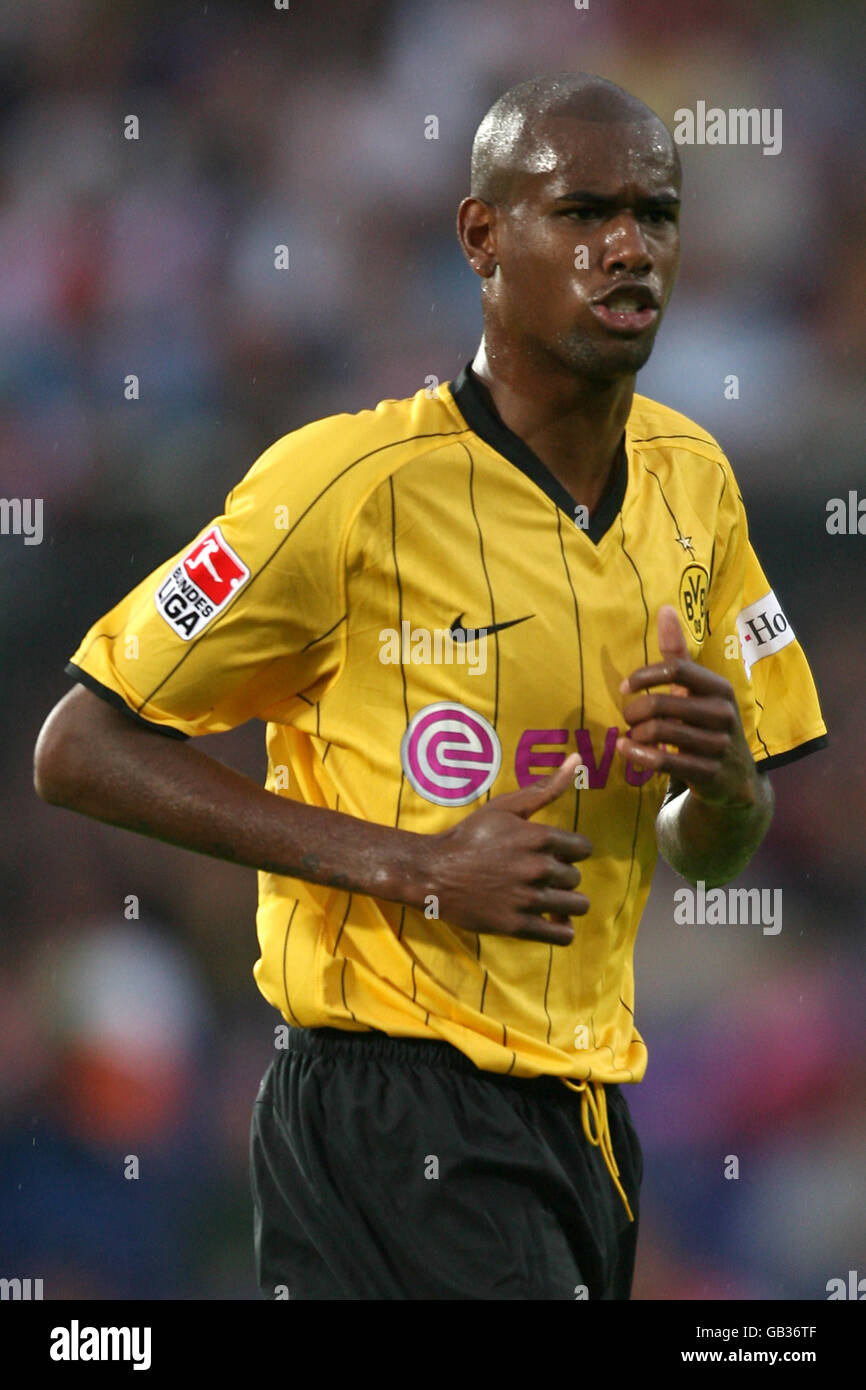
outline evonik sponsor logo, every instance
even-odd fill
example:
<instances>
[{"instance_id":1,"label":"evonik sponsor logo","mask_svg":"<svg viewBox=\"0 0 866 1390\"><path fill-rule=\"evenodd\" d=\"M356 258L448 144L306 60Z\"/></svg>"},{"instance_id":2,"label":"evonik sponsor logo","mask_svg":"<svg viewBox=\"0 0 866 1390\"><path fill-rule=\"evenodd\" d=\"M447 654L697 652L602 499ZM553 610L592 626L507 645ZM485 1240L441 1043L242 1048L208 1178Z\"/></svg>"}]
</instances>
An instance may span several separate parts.
<instances>
[{"instance_id":1,"label":"evonik sponsor logo","mask_svg":"<svg viewBox=\"0 0 866 1390\"><path fill-rule=\"evenodd\" d=\"M494 783L502 762L502 748L497 732L488 720L463 704L445 701L423 707L411 720L401 742L401 765L412 786L425 800L444 805L465 805L483 795ZM514 767L517 784L522 788L540 780L561 765L567 755L571 732L566 728L552 729L527 729L520 735L515 750ZM575 782L576 789L596 789L606 787L616 751L617 738L624 732L614 725L605 730L603 743L586 728L572 731L581 762ZM650 769L638 768L626 760L622 774L627 785L640 787L656 774Z\"/></svg>"},{"instance_id":2,"label":"evonik sponsor logo","mask_svg":"<svg viewBox=\"0 0 866 1390\"><path fill-rule=\"evenodd\" d=\"M561 765L567 755L570 732L567 728L547 729L525 729L518 741L515 756L515 772L518 785L522 788L540 780ZM592 731L588 729L575 729L572 735L581 758L580 779L575 785L589 790L604 788L607 784L616 751L616 739L628 731L610 725L604 732L603 744L597 737L594 744ZM636 787L642 786L656 774L650 769L638 768L629 760L624 765L624 777L627 784Z\"/></svg>"},{"instance_id":3,"label":"evonik sponsor logo","mask_svg":"<svg viewBox=\"0 0 866 1390\"><path fill-rule=\"evenodd\" d=\"M411 720L401 741L401 764L406 775L416 792L426 800L441 805L458 806L467 804L481 796L494 782L501 765L501 744L493 726L480 714L457 702L437 702L423 708Z\"/></svg>"}]
</instances>

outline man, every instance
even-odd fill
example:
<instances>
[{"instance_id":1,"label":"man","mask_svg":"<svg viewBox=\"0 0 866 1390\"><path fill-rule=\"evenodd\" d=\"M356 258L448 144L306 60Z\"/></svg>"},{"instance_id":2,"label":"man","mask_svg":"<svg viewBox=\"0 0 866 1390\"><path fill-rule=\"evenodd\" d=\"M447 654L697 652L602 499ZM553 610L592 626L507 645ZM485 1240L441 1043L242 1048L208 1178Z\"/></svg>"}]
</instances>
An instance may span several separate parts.
<instances>
[{"instance_id":1,"label":"man","mask_svg":"<svg viewBox=\"0 0 866 1390\"><path fill-rule=\"evenodd\" d=\"M633 945L658 849L682 876L718 886L742 870L767 832L774 803L766 769L824 744L826 733L806 660L749 545L744 510L730 466L712 437L680 414L633 394L674 285L678 259L679 160L668 130L644 104L604 79L574 73L525 83L502 96L483 120L473 145L471 194L459 208L460 244L482 282L484 338L473 362L450 384L307 425L273 444L229 497L223 514L93 627L67 668L79 683L47 719L36 752L36 787L47 801L260 871L258 986L290 1026L255 1102L251 1149L259 1287L268 1298L517 1299L628 1298L635 1254L641 1157L621 1085L642 1080L648 1054L634 1023ZM228 729L254 716L268 722L269 771L265 789L189 747L187 737Z\"/></svg>"}]
</instances>

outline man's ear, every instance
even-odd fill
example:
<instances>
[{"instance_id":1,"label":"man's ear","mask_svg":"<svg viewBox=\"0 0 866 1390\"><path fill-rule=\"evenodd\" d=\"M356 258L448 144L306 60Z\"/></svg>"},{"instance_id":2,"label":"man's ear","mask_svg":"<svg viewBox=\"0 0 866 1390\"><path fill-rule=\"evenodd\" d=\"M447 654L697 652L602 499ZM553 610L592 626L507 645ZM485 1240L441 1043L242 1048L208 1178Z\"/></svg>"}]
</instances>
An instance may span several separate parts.
<instances>
[{"instance_id":1,"label":"man's ear","mask_svg":"<svg viewBox=\"0 0 866 1390\"><path fill-rule=\"evenodd\" d=\"M482 279L489 279L494 273L497 266L495 239L496 207L471 196L462 200L457 212L457 234L464 254L471 267Z\"/></svg>"}]
</instances>

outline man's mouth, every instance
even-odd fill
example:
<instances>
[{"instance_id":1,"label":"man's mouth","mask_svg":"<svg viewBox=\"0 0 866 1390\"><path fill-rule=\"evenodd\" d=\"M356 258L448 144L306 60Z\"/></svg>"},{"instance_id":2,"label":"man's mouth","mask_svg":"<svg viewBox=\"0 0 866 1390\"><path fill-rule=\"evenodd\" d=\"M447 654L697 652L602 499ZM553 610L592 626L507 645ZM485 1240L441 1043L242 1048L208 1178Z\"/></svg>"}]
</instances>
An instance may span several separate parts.
<instances>
[{"instance_id":1,"label":"man's mouth","mask_svg":"<svg viewBox=\"0 0 866 1390\"><path fill-rule=\"evenodd\" d=\"M616 332L631 333L642 331L655 322L659 314L658 300L647 286L638 284L614 288L592 303L591 308L594 313L605 326Z\"/></svg>"}]
</instances>

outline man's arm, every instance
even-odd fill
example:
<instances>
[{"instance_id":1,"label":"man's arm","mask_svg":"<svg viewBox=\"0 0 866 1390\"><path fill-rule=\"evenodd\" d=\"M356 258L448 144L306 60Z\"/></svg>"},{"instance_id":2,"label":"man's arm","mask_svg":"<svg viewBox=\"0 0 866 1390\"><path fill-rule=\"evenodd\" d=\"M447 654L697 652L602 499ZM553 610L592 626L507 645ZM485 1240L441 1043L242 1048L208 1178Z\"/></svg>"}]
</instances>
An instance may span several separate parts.
<instances>
[{"instance_id":1,"label":"man's arm","mask_svg":"<svg viewBox=\"0 0 866 1390\"><path fill-rule=\"evenodd\" d=\"M415 898L419 890L412 873L414 841L423 837L367 824L347 815L292 803L292 816L286 817L287 802L187 743L144 728L79 684L55 707L39 734L34 761L35 788L42 799L109 823L230 862L280 874L289 874L330 886Z\"/></svg>"},{"instance_id":2,"label":"man's arm","mask_svg":"<svg viewBox=\"0 0 866 1390\"><path fill-rule=\"evenodd\" d=\"M643 692L624 706L624 716L630 727L628 737L618 739L618 750L641 766L670 775L672 782L656 822L656 836L660 853L677 873L693 883L703 881L711 888L727 882L744 869L767 833L774 811L774 795L767 777L759 773L747 743L733 688L724 677L691 661L675 610L666 604L660 611L658 627L662 663L635 671L622 685L623 693ZM649 693L653 685L669 684L670 693Z\"/></svg>"},{"instance_id":3,"label":"man's arm","mask_svg":"<svg viewBox=\"0 0 866 1390\"><path fill-rule=\"evenodd\" d=\"M79 684L55 707L43 726L35 750L34 779L37 793L48 802L172 844L241 865L422 908L431 893L439 899L439 916L464 928L568 945L574 934L568 918L588 911L588 899L573 891L582 877L574 864L592 851L586 838L528 819L539 808L571 788L578 755L572 755L553 775L530 788L496 797L441 835L425 835L371 823L343 813L307 805L276 795L186 743L144 727Z\"/></svg>"},{"instance_id":4,"label":"man's arm","mask_svg":"<svg viewBox=\"0 0 866 1390\"><path fill-rule=\"evenodd\" d=\"M774 808L774 795L768 777L756 771L753 784L754 798L751 804L725 807L711 805L695 796L682 782L672 779L668 794L656 821L656 835L659 852L675 871L693 884L701 880L709 887L719 886L736 877L747 865L764 838L771 822Z\"/></svg>"}]
</instances>

